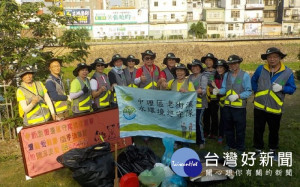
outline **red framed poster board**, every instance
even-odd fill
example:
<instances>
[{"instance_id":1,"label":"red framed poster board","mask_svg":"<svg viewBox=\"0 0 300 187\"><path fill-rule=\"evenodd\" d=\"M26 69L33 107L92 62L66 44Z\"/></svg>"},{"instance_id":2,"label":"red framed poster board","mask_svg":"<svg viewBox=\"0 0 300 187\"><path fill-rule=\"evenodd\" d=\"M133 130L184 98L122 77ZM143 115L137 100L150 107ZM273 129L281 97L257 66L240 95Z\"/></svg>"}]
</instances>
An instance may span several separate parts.
<instances>
[{"instance_id":1,"label":"red framed poster board","mask_svg":"<svg viewBox=\"0 0 300 187\"><path fill-rule=\"evenodd\" d=\"M119 121L119 116L118 109L110 109L81 116L70 118L62 121L58 121L32 126L25 127L19 132L19 136L26 176L33 177L64 167L56 161L56 158L71 149L76 148L85 148L102 142L100 136L102 136L105 141L110 143L113 151L116 143L118 144L118 150L132 144L132 140L130 137L126 138L120 138Z\"/></svg>"}]
</instances>

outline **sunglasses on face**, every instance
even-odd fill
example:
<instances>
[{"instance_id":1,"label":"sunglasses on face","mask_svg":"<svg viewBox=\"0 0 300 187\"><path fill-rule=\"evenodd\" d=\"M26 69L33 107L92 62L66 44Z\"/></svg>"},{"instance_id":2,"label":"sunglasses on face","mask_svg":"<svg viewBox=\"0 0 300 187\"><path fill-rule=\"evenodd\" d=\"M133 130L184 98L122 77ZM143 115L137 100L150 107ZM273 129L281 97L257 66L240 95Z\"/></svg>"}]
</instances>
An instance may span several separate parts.
<instances>
[{"instance_id":1,"label":"sunglasses on face","mask_svg":"<svg viewBox=\"0 0 300 187\"><path fill-rule=\"evenodd\" d=\"M96 67L101 67L105 65L100 64L102 65L96 65Z\"/></svg>"},{"instance_id":2,"label":"sunglasses on face","mask_svg":"<svg viewBox=\"0 0 300 187\"><path fill-rule=\"evenodd\" d=\"M144 60L154 60L154 57L145 57Z\"/></svg>"},{"instance_id":3,"label":"sunglasses on face","mask_svg":"<svg viewBox=\"0 0 300 187\"><path fill-rule=\"evenodd\" d=\"M127 61L130 62L135 62L133 60L129 60L131 61Z\"/></svg>"}]
</instances>

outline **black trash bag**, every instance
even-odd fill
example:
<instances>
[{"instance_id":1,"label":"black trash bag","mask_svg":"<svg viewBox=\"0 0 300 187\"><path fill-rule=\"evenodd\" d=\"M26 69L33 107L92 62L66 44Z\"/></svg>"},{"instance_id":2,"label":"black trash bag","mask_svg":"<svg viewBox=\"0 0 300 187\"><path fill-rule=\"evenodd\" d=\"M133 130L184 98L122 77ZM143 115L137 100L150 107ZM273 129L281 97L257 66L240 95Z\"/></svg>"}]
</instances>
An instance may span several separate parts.
<instances>
[{"instance_id":1,"label":"black trash bag","mask_svg":"<svg viewBox=\"0 0 300 187\"><path fill-rule=\"evenodd\" d=\"M128 146L126 150L119 154L118 159L118 163L122 170L119 170L119 176L121 176L127 173L133 172L139 175L142 172L147 169L150 170L154 167L154 164L160 162L160 158L157 156L155 154L150 148L146 147L141 147L130 145L132 146Z\"/></svg>"},{"instance_id":2,"label":"black trash bag","mask_svg":"<svg viewBox=\"0 0 300 187\"><path fill-rule=\"evenodd\" d=\"M70 150L57 158L57 161L66 167L73 171L73 177L81 186L96 187L113 187L114 183L114 162L113 157L110 151L110 144L106 142L99 144L87 148L79 149L74 149Z\"/></svg>"}]
</instances>

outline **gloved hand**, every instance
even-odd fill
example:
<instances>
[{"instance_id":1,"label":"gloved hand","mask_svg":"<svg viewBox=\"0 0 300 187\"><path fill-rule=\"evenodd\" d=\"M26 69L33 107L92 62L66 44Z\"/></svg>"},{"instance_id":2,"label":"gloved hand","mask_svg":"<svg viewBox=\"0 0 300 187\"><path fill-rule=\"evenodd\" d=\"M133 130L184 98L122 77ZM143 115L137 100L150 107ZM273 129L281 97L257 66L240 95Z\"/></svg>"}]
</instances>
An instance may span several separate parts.
<instances>
[{"instance_id":1,"label":"gloved hand","mask_svg":"<svg viewBox=\"0 0 300 187\"><path fill-rule=\"evenodd\" d=\"M213 95L217 95L220 91L218 88L214 88L213 91Z\"/></svg>"},{"instance_id":2,"label":"gloved hand","mask_svg":"<svg viewBox=\"0 0 300 187\"><path fill-rule=\"evenodd\" d=\"M89 90L87 86L85 85L83 89L81 90L85 93L88 93Z\"/></svg>"},{"instance_id":3,"label":"gloved hand","mask_svg":"<svg viewBox=\"0 0 300 187\"><path fill-rule=\"evenodd\" d=\"M228 96L228 99L232 102L236 101L239 97L237 94L233 94L233 95Z\"/></svg>"},{"instance_id":4,"label":"gloved hand","mask_svg":"<svg viewBox=\"0 0 300 187\"><path fill-rule=\"evenodd\" d=\"M67 95L68 99L67 100L71 102L72 102L72 98L71 100L70 95Z\"/></svg>"},{"instance_id":5,"label":"gloved hand","mask_svg":"<svg viewBox=\"0 0 300 187\"><path fill-rule=\"evenodd\" d=\"M278 92L282 90L282 86L281 85L277 83L273 83L272 88L272 89L274 92Z\"/></svg>"}]
</instances>

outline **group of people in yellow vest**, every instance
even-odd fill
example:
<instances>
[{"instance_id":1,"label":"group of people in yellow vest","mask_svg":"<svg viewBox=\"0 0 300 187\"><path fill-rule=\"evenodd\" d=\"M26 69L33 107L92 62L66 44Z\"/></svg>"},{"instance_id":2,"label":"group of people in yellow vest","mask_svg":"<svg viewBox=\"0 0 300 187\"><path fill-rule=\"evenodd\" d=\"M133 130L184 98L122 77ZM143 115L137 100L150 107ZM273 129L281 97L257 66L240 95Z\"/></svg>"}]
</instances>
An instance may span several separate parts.
<instances>
[{"instance_id":1,"label":"group of people in yellow vest","mask_svg":"<svg viewBox=\"0 0 300 187\"><path fill-rule=\"evenodd\" d=\"M62 61L58 59L52 59L48 62L50 74L44 86L40 81L34 81L33 76L35 72L30 66L24 66L19 69L17 76L21 78L22 82L16 93L19 104L19 111L25 126L47 122L52 116L52 120L60 120L69 116L68 101L71 101L73 115L87 113L104 108L118 106L114 89L116 85L147 89L155 89L197 93L196 118L196 143L203 149L205 144L205 137L212 138L217 138L220 144L226 136L226 150L232 149L242 153L245 149L246 109L247 100L254 91L254 146L258 155L264 148L263 136L266 122L269 126L269 147L276 157L275 151L278 147L279 140L278 136L283 103L285 94L293 94L296 88L292 71L281 62L286 55L277 48L271 47L265 53L261 55L261 59L268 62L258 67L252 77L246 72L240 69L240 63L244 60L237 55L230 55L227 60L217 59L211 52L204 56L200 60L196 59L186 65L180 62L180 58L176 57L174 53L168 53L162 62L167 67L161 71L154 63L157 54L149 50L141 53L143 64L138 70L135 66L139 64L140 60L131 55L125 58L118 54L114 55L109 63L105 62L103 58L98 58L90 65L79 63L72 73L76 78L71 82L69 95L67 95L61 76L60 76ZM90 80L88 75L92 70L96 70ZM103 71L110 65L111 69L108 74ZM217 116L220 109L220 117Z\"/></svg>"}]
</instances>

